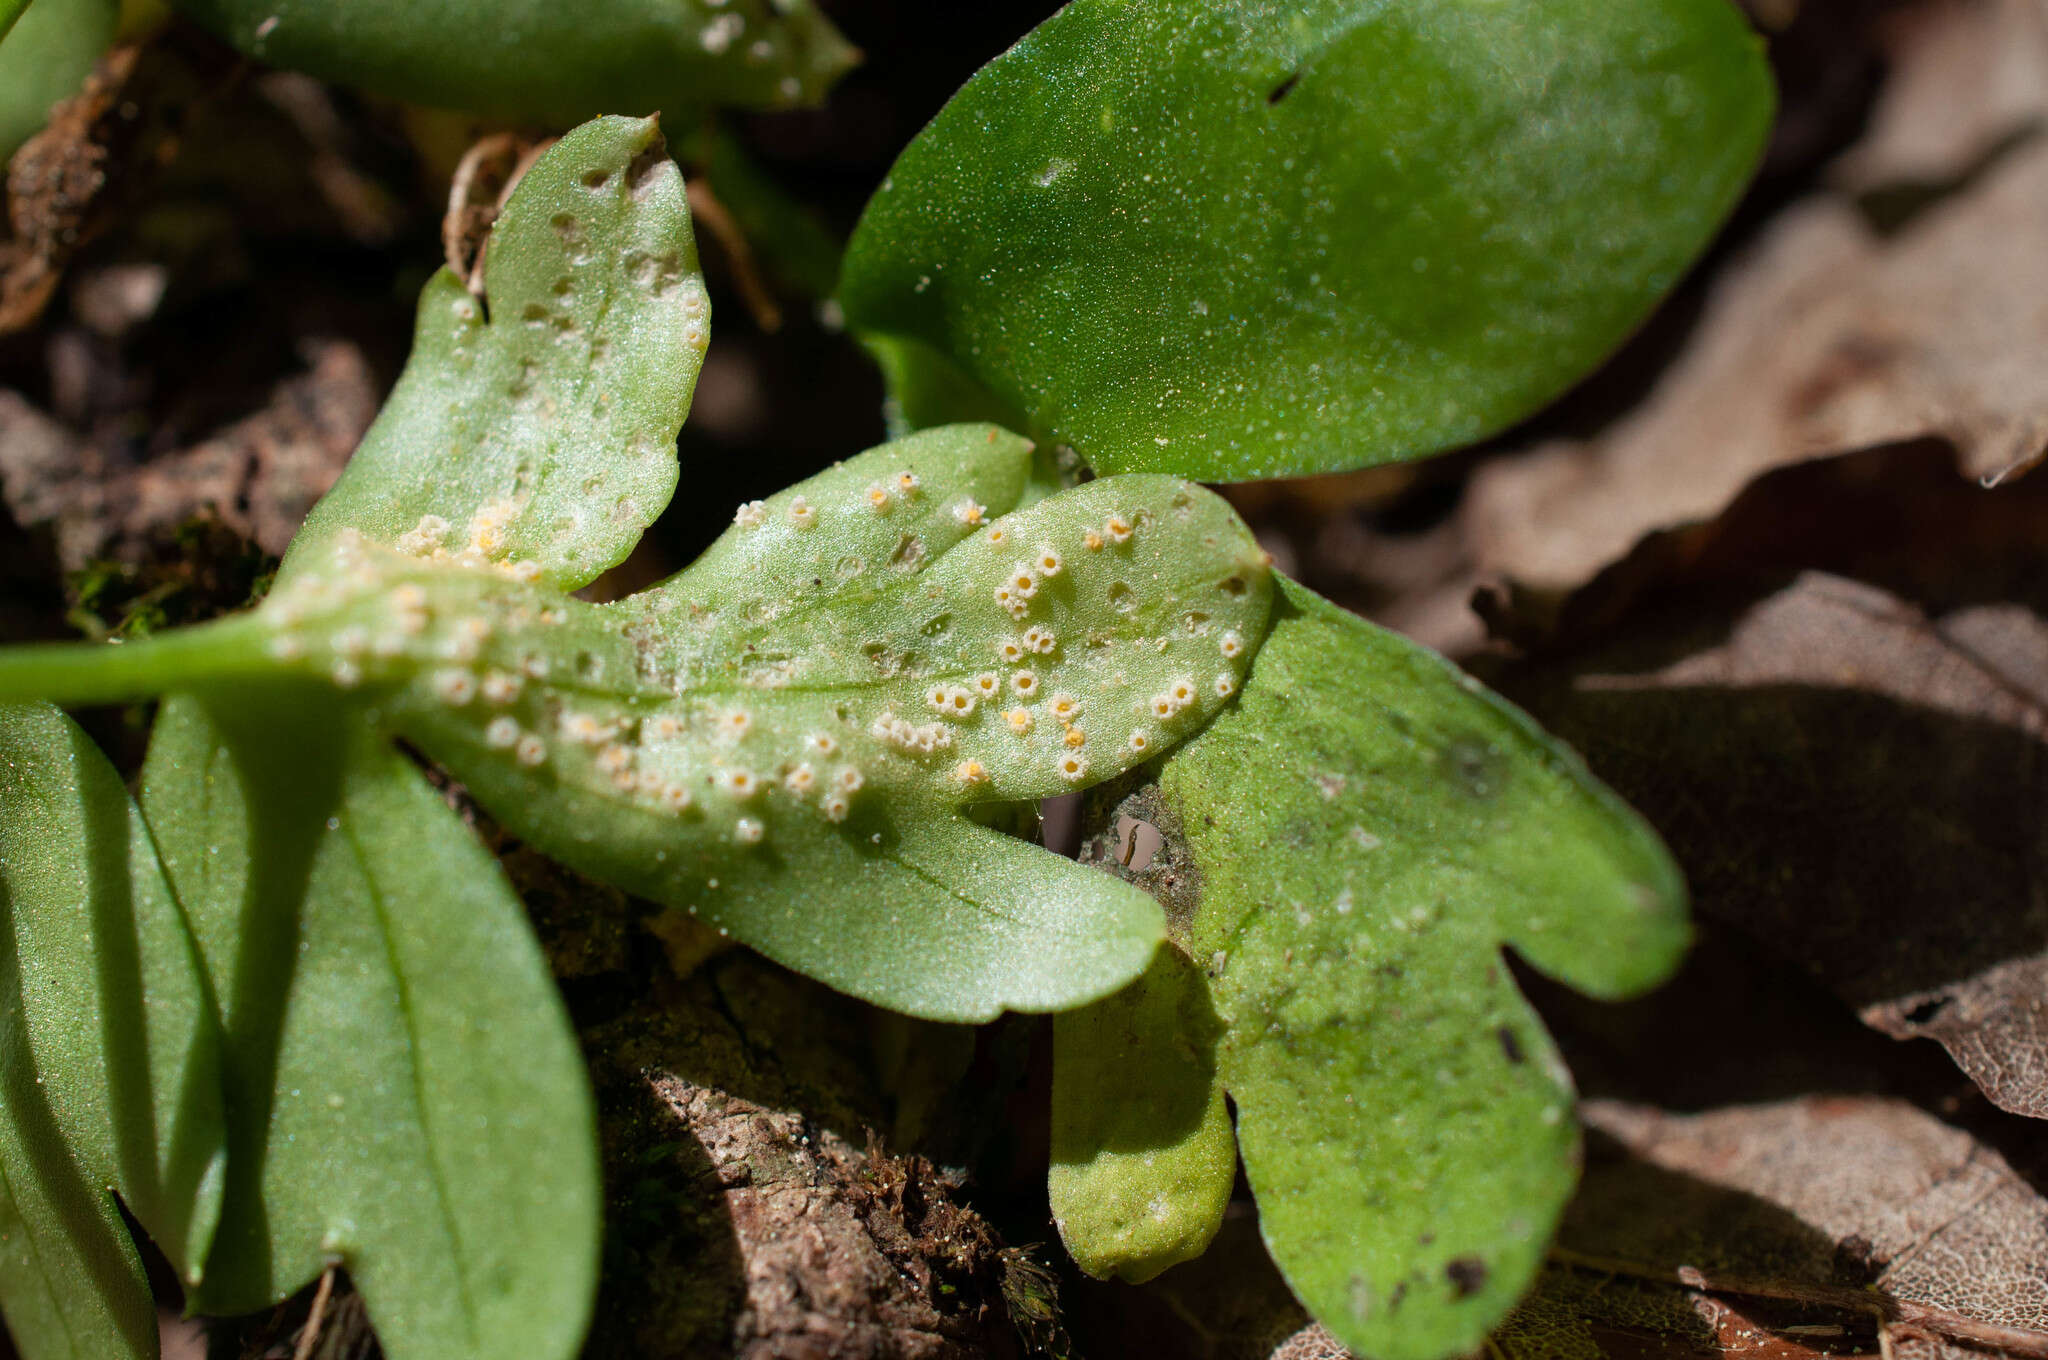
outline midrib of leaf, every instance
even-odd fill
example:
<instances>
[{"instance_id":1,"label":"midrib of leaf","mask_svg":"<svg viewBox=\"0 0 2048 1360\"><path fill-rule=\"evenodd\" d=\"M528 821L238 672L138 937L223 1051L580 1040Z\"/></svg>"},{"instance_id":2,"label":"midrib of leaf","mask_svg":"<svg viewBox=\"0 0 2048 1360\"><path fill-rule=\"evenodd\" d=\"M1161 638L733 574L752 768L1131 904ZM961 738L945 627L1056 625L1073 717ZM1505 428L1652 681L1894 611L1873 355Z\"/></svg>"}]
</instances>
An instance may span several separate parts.
<instances>
[{"instance_id":1,"label":"midrib of leaf","mask_svg":"<svg viewBox=\"0 0 2048 1360\"><path fill-rule=\"evenodd\" d=\"M1020 924L1023 918L1014 913L1004 911L994 903L966 895L950 881L929 873L913 862L903 858L893 848L883 857L905 870L913 876L985 916L1014 925Z\"/></svg>"},{"instance_id":2,"label":"midrib of leaf","mask_svg":"<svg viewBox=\"0 0 2048 1360\"><path fill-rule=\"evenodd\" d=\"M443 1230L452 1246L451 1255L468 1341L473 1348L479 1333L477 1311L470 1285L470 1262L448 1194L443 1155L431 1118L420 1065L421 1038L414 1011L411 983L395 948L390 920L374 861L365 848L352 820L344 816L342 834L364 885L366 899L375 914L407 1039L405 1057L420 1133L433 1169L433 1181Z\"/></svg>"}]
</instances>

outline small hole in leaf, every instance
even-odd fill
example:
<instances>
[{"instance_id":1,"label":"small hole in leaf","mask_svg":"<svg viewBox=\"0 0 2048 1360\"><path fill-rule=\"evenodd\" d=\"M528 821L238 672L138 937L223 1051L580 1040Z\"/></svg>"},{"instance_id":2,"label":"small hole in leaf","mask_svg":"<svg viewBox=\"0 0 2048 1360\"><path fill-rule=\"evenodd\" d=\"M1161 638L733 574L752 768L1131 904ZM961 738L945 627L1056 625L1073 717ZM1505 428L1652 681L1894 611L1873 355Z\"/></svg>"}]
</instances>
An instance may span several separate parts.
<instances>
[{"instance_id":1,"label":"small hole in leaf","mask_svg":"<svg viewBox=\"0 0 2048 1360\"><path fill-rule=\"evenodd\" d=\"M530 323L539 323L547 321L550 314L548 308L538 303L529 303L522 313L522 319Z\"/></svg>"},{"instance_id":2,"label":"small hole in leaf","mask_svg":"<svg viewBox=\"0 0 2048 1360\"><path fill-rule=\"evenodd\" d=\"M860 575L865 569L864 559L857 555L849 555L839 559L834 568L836 575L841 582L849 581Z\"/></svg>"},{"instance_id":3,"label":"small hole in leaf","mask_svg":"<svg viewBox=\"0 0 2048 1360\"><path fill-rule=\"evenodd\" d=\"M1117 828L1118 839L1117 860L1121 866L1134 872L1145 870L1154 860L1164 845L1163 837L1157 828L1151 824L1128 816L1119 817Z\"/></svg>"},{"instance_id":4,"label":"small hole in leaf","mask_svg":"<svg viewBox=\"0 0 2048 1360\"><path fill-rule=\"evenodd\" d=\"M1246 593L1247 585L1241 577L1233 576L1219 583L1219 589L1234 597L1241 597Z\"/></svg>"},{"instance_id":5,"label":"small hole in leaf","mask_svg":"<svg viewBox=\"0 0 2048 1360\"><path fill-rule=\"evenodd\" d=\"M1276 105L1286 98L1294 89L1301 79L1301 72L1297 71L1289 75L1268 93L1267 98L1268 105Z\"/></svg>"},{"instance_id":6,"label":"small hole in leaf","mask_svg":"<svg viewBox=\"0 0 2048 1360\"><path fill-rule=\"evenodd\" d=\"M554 282L551 290L556 297L565 297L573 291L573 280L565 275Z\"/></svg>"},{"instance_id":7,"label":"small hole in leaf","mask_svg":"<svg viewBox=\"0 0 2048 1360\"><path fill-rule=\"evenodd\" d=\"M575 245L582 241L582 226L572 214L560 213L551 218L551 226L565 245Z\"/></svg>"},{"instance_id":8,"label":"small hole in leaf","mask_svg":"<svg viewBox=\"0 0 2048 1360\"><path fill-rule=\"evenodd\" d=\"M1108 603L1115 609L1121 612L1129 612L1136 607L1135 593L1127 583L1119 581L1112 583L1107 592Z\"/></svg>"},{"instance_id":9,"label":"small hole in leaf","mask_svg":"<svg viewBox=\"0 0 2048 1360\"><path fill-rule=\"evenodd\" d=\"M920 630L924 636L935 638L942 637L951 630L951 617L949 613L942 613L926 621Z\"/></svg>"},{"instance_id":10,"label":"small hole in leaf","mask_svg":"<svg viewBox=\"0 0 2048 1360\"><path fill-rule=\"evenodd\" d=\"M586 172L583 176L581 182L585 188L593 191L602 189L611 179L611 171L601 168L597 168Z\"/></svg>"},{"instance_id":11,"label":"small hole in leaf","mask_svg":"<svg viewBox=\"0 0 2048 1360\"><path fill-rule=\"evenodd\" d=\"M577 674L584 678L594 678L597 673L601 669L597 658L590 651L580 651L575 655L574 666Z\"/></svg>"}]
</instances>

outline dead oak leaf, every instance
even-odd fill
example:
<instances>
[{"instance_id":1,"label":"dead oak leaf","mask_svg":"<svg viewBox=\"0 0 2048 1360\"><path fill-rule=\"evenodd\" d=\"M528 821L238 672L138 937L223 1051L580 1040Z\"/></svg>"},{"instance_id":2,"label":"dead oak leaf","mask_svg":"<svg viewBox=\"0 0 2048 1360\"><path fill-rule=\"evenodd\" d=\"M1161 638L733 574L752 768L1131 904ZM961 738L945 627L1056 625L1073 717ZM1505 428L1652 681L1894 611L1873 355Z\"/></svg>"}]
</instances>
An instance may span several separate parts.
<instances>
[{"instance_id":1,"label":"dead oak leaf","mask_svg":"<svg viewBox=\"0 0 2048 1360\"><path fill-rule=\"evenodd\" d=\"M2018 605L1971 605L1932 619L1886 591L1813 572L1770 596L1733 602L1671 594L1646 602L1599 647L1500 680L1661 830L1685 868L1701 912L1731 923L1802 965L1858 1010L1865 1023L1895 1037L1935 1038L1995 1103L2016 1113L2048 1118L2048 896L2038 889L2048 878L2048 693L2036 661L2048 658L2048 622Z\"/></svg>"},{"instance_id":2,"label":"dead oak leaf","mask_svg":"<svg viewBox=\"0 0 2048 1360\"><path fill-rule=\"evenodd\" d=\"M1712 516L1762 471L1816 456L1929 436L1952 442L1969 474L1993 482L2028 466L2048 448L2048 299L2048 122L2048 24L2035 0L1947 0L1913 8L1912 42L1899 42L1899 70L1875 113L1871 137L1836 163L1829 189L1800 200L1776 219L1719 280L1687 348L1642 406L1592 440L1557 439L1483 469L1473 481L1462 521L1480 571L1551 590L1579 585L1648 532Z\"/></svg>"}]
</instances>

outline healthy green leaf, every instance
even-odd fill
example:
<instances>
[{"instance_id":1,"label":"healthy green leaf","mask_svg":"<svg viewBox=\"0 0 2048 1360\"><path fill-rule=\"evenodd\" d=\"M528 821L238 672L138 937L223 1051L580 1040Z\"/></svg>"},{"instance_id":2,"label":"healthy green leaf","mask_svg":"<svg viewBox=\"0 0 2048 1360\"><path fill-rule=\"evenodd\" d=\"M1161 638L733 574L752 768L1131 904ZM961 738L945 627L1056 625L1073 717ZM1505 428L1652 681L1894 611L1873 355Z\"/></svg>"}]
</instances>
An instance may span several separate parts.
<instances>
[{"instance_id":1,"label":"healthy green leaf","mask_svg":"<svg viewBox=\"0 0 2048 1360\"><path fill-rule=\"evenodd\" d=\"M119 0L42 0L29 10L25 0L0 0L0 167L48 121L52 105L77 93L94 65L113 40L119 19Z\"/></svg>"},{"instance_id":2,"label":"healthy green leaf","mask_svg":"<svg viewBox=\"0 0 2048 1360\"><path fill-rule=\"evenodd\" d=\"M1076 0L975 76L905 152L855 230L840 293L851 324L881 337L922 341L1031 418L1028 433L1071 446L1100 471L1160 470L1216 481L1333 470L1419 456L1496 431L1539 406L1609 353L1676 279L1730 209L1755 164L1771 120L1771 87L1756 39L1727 0L1312 0ZM897 391L912 424L928 423L911 390Z\"/></svg>"},{"instance_id":3,"label":"healthy green leaf","mask_svg":"<svg viewBox=\"0 0 2048 1360\"><path fill-rule=\"evenodd\" d=\"M1272 628L1237 705L1162 764L1158 787L1188 846L1200 903L1189 934L1224 1027L1218 1070L1238 1109L1237 1134L1271 1253L1301 1300L1345 1345L1383 1360L1427 1360L1472 1351L1529 1284L1577 1171L1570 1077L1499 958L1505 943L1540 970L1601 998L1629 996L1673 969L1687 939L1682 882L1654 834L1528 719L1433 655L1284 581Z\"/></svg>"},{"instance_id":4,"label":"healthy green leaf","mask_svg":"<svg viewBox=\"0 0 2048 1360\"><path fill-rule=\"evenodd\" d=\"M279 686L235 690L217 706L178 696L163 706L144 776L143 804L190 917L223 1014L230 1146L227 1197L212 1271L192 1299L200 1311L234 1314L270 1306L334 1261L348 1267L393 1358L571 1357L581 1344L595 1286L601 1198L591 1097L573 1031L521 906L497 864L412 766L359 713L336 713L326 694Z\"/></svg>"},{"instance_id":5,"label":"healthy green leaf","mask_svg":"<svg viewBox=\"0 0 2048 1360\"><path fill-rule=\"evenodd\" d=\"M55 710L40 704L0 706L0 1082L0 1306L25 1360L156 1355L155 1311L136 1250L113 1199L116 1191L188 1282L197 1282L220 1213L224 1154L219 1040L190 936L163 875L147 830L112 768L83 732Z\"/></svg>"},{"instance_id":6,"label":"healthy green leaf","mask_svg":"<svg viewBox=\"0 0 2048 1360\"><path fill-rule=\"evenodd\" d=\"M260 61L411 101L498 117L565 126L606 113L665 114L675 123L715 106L782 108L815 103L859 55L809 0L439 0L351 0L345 5L289 0L173 0L173 6Z\"/></svg>"},{"instance_id":7,"label":"healthy green leaf","mask_svg":"<svg viewBox=\"0 0 2048 1360\"><path fill-rule=\"evenodd\" d=\"M680 178L653 119L602 118L572 131L529 169L508 200L488 239L483 298L473 297L451 271L440 270L421 294L413 353L397 387L336 485L314 510L286 558L287 572L346 528L377 541L499 566L573 590L625 557L674 492L678 473L673 443L689 404L709 335L710 315Z\"/></svg>"},{"instance_id":8,"label":"healthy green leaf","mask_svg":"<svg viewBox=\"0 0 2048 1360\"><path fill-rule=\"evenodd\" d=\"M1202 1253L1219 1228L1235 1181L1236 1143L1217 1066L1216 1045L1222 1033L1203 974L1175 947L1164 947L1144 975L1110 998L1056 1017L1049 1190L1053 1217L1077 1265L1091 1275L1141 1282Z\"/></svg>"}]
</instances>

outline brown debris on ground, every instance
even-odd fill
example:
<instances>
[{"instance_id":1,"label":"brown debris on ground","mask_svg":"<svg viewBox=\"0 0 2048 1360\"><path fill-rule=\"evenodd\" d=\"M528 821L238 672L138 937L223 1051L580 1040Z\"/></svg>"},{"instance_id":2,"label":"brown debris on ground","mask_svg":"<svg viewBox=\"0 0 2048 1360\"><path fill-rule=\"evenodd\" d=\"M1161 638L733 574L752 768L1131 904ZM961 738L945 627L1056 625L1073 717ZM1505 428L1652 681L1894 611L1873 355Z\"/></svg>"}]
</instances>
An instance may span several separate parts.
<instances>
[{"instance_id":1,"label":"brown debris on ground","mask_svg":"<svg viewBox=\"0 0 2048 1360\"><path fill-rule=\"evenodd\" d=\"M375 415L382 393L361 351L345 340L313 338L305 341L306 370L277 383L266 406L189 447L135 464L38 411L18 394L0 390L0 487L17 524L53 534L59 565L76 572L97 559L139 563L185 523L205 513L272 556L280 556L309 509L333 482Z\"/></svg>"},{"instance_id":2,"label":"brown debris on ground","mask_svg":"<svg viewBox=\"0 0 2048 1360\"><path fill-rule=\"evenodd\" d=\"M6 177L8 235L0 240L0 336L29 327L40 317L74 255L132 207L159 170L176 155L179 140L199 104L223 83L233 61L218 45L193 38L189 30L174 27L168 39L120 44L104 56L80 93L56 106L49 125L14 153Z\"/></svg>"}]
</instances>

